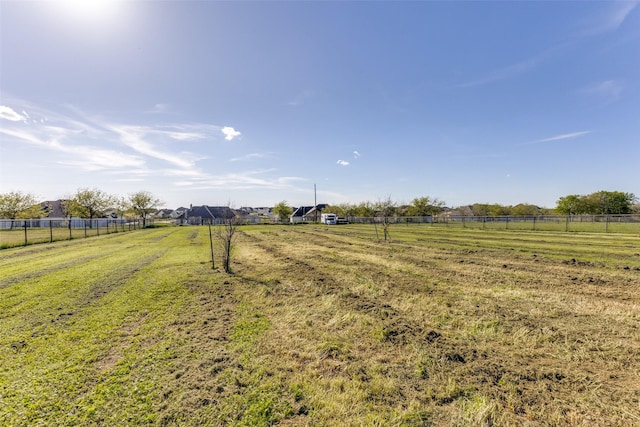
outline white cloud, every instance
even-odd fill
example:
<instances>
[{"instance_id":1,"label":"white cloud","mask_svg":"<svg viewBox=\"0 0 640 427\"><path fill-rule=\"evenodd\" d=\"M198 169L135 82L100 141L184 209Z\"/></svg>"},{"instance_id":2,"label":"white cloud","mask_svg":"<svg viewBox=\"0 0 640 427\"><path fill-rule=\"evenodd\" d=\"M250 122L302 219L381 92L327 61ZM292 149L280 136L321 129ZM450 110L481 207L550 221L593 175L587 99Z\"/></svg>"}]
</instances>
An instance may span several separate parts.
<instances>
[{"instance_id":1,"label":"white cloud","mask_svg":"<svg viewBox=\"0 0 640 427\"><path fill-rule=\"evenodd\" d=\"M361 155L358 151L354 151L353 154L355 159L358 159Z\"/></svg>"},{"instance_id":2,"label":"white cloud","mask_svg":"<svg viewBox=\"0 0 640 427\"><path fill-rule=\"evenodd\" d=\"M30 128L23 130L8 129L3 127L0 132L4 134L26 143L39 146L50 150L67 154L68 158L60 162L62 164L75 166L85 170L97 170L117 168L125 168L140 167L144 166L144 160L137 156L128 155L117 151L103 149L93 146L73 144L66 144L62 143L69 134L64 128L48 127L40 134L40 129L34 128Z\"/></svg>"},{"instance_id":3,"label":"white cloud","mask_svg":"<svg viewBox=\"0 0 640 427\"><path fill-rule=\"evenodd\" d=\"M0 111L1 117L11 121L0 126L0 133L8 143L31 145L39 153L45 152L56 153L49 160L61 166L86 171L99 171L113 176L114 182L167 179L175 188L228 190L233 189L301 191L296 184L306 179L296 176L279 176L275 169L247 170L236 170L214 174L199 167L197 162L207 157L207 152L198 153L182 151L179 147L193 141L218 139L221 131L229 141L242 134L233 128L201 123L184 123L144 125L124 124L89 115L71 106L65 106L66 111L61 113L28 106L30 124L26 124L25 115L15 113L23 109L3 107ZM273 157L272 153L250 153L230 160L237 161ZM201 148L201 144L193 144Z\"/></svg>"},{"instance_id":4,"label":"white cloud","mask_svg":"<svg viewBox=\"0 0 640 427\"><path fill-rule=\"evenodd\" d=\"M350 162L342 160L338 160L336 163L339 165L344 166L348 166Z\"/></svg>"},{"instance_id":5,"label":"white cloud","mask_svg":"<svg viewBox=\"0 0 640 427\"><path fill-rule=\"evenodd\" d=\"M581 35L586 36L595 35L617 30L627 19L633 10L640 4L636 1L629 2L627 1L616 1L614 2L603 2L606 6L607 10L601 11L596 15L594 15L591 19L584 23L584 30Z\"/></svg>"},{"instance_id":6,"label":"white cloud","mask_svg":"<svg viewBox=\"0 0 640 427\"><path fill-rule=\"evenodd\" d=\"M612 102L617 100L623 92L624 86L621 82L614 80L608 80L599 82L586 87L580 91L583 93L595 95L602 97L608 102Z\"/></svg>"},{"instance_id":7,"label":"white cloud","mask_svg":"<svg viewBox=\"0 0 640 427\"><path fill-rule=\"evenodd\" d=\"M149 133L154 133L155 131L146 127L132 126L124 126L112 125L111 129L119 135L120 141L135 151L141 154L171 163L182 168L189 168L193 166L195 162L201 158L189 153L174 153L161 150L156 147L153 143L148 140Z\"/></svg>"},{"instance_id":8,"label":"white cloud","mask_svg":"<svg viewBox=\"0 0 640 427\"><path fill-rule=\"evenodd\" d=\"M555 54L555 52L560 51L571 45L571 43L563 43L547 49L537 54L516 63L495 70L486 75L455 86L453 87L462 88L467 88L480 86L511 78L524 73L536 67L540 64L546 61Z\"/></svg>"},{"instance_id":9,"label":"white cloud","mask_svg":"<svg viewBox=\"0 0 640 427\"><path fill-rule=\"evenodd\" d=\"M259 153L250 153L243 156L237 157L236 157L229 159L229 162L250 161L251 160L265 158L271 157L270 155Z\"/></svg>"},{"instance_id":10,"label":"white cloud","mask_svg":"<svg viewBox=\"0 0 640 427\"><path fill-rule=\"evenodd\" d=\"M532 144L548 142L556 141L576 138L590 133L593 131L588 130L586 131L580 131L571 133L563 134L558 135L538 140L529 142L528 144Z\"/></svg>"},{"instance_id":11,"label":"white cloud","mask_svg":"<svg viewBox=\"0 0 640 427\"><path fill-rule=\"evenodd\" d=\"M0 105L0 118L15 122L20 121L24 121L29 116L19 114L11 108L6 106Z\"/></svg>"},{"instance_id":12,"label":"white cloud","mask_svg":"<svg viewBox=\"0 0 640 427\"><path fill-rule=\"evenodd\" d=\"M257 189L267 189L276 190L291 189L294 182L307 181L304 178L291 176L277 177L264 177L263 175L274 172L273 168L264 170L252 170L240 172L235 172L219 175L206 175L204 174L200 177L189 180L180 181L180 186L185 186L189 183L191 183L192 188L201 190L208 189L240 190Z\"/></svg>"},{"instance_id":13,"label":"white cloud","mask_svg":"<svg viewBox=\"0 0 640 427\"><path fill-rule=\"evenodd\" d=\"M241 132L237 131L232 127L224 126L221 130L224 135L226 140L230 141L237 137L241 135Z\"/></svg>"},{"instance_id":14,"label":"white cloud","mask_svg":"<svg viewBox=\"0 0 640 427\"><path fill-rule=\"evenodd\" d=\"M170 105L168 104L160 103L156 103L150 110L146 111L147 113L154 114L158 114L165 113L169 111Z\"/></svg>"}]
</instances>

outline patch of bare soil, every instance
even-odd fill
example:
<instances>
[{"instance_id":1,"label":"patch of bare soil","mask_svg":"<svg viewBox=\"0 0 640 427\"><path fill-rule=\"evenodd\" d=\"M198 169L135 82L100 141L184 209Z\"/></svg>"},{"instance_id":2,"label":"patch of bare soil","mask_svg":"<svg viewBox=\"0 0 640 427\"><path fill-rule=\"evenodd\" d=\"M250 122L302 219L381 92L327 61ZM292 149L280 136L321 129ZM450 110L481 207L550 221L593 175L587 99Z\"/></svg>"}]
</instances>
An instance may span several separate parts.
<instances>
[{"instance_id":1,"label":"patch of bare soil","mask_svg":"<svg viewBox=\"0 0 640 427\"><path fill-rule=\"evenodd\" d=\"M180 318L172 324L166 332L179 347L167 349L175 353L176 362L166 375L163 388L163 401L158 405L159 425L171 425L182 424L206 408L218 405L236 393L241 385L227 382L229 371L242 370L242 364L238 355L228 348L231 330L236 318L238 300L234 293L234 288L237 284L234 279L224 280L218 278L224 273L212 272L216 276L216 280L209 283L202 283L187 281L185 285L192 295L192 302ZM192 419L190 423L195 426L200 423Z\"/></svg>"}]
</instances>

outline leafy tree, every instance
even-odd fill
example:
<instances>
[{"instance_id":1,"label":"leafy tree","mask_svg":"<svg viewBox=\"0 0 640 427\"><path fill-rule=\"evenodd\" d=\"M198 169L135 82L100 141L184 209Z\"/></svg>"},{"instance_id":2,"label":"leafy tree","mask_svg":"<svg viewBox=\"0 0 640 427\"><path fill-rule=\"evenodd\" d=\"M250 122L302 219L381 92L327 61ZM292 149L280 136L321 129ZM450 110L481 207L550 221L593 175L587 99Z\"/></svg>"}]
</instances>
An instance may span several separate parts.
<instances>
[{"instance_id":1,"label":"leafy tree","mask_svg":"<svg viewBox=\"0 0 640 427\"><path fill-rule=\"evenodd\" d=\"M0 194L0 217L9 219L24 218L37 218L41 216L43 212L42 207L38 204L34 195L18 191L16 192L12 192Z\"/></svg>"},{"instance_id":2,"label":"leafy tree","mask_svg":"<svg viewBox=\"0 0 640 427\"><path fill-rule=\"evenodd\" d=\"M344 209L339 205L327 205L322 211L323 214L327 213L331 213L335 214L339 216L345 216Z\"/></svg>"},{"instance_id":3,"label":"leafy tree","mask_svg":"<svg viewBox=\"0 0 640 427\"><path fill-rule=\"evenodd\" d=\"M69 204L72 214L92 220L95 217L99 217L104 215L114 202L114 198L108 194L96 188L91 189L87 188L80 188L76 193Z\"/></svg>"},{"instance_id":4,"label":"leafy tree","mask_svg":"<svg viewBox=\"0 0 640 427\"><path fill-rule=\"evenodd\" d=\"M471 209L474 216L488 216L489 214L489 204L484 204L476 203L472 205Z\"/></svg>"},{"instance_id":5,"label":"leafy tree","mask_svg":"<svg viewBox=\"0 0 640 427\"><path fill-rule=\"evenodd\" d=\"M519 204L511 207L510 212L511 215L524 216L540 215L540 208L535 205L523 203Z\"/></svg>"},{"instance_id":6,"label":"leafy tree","mask_svg":"<svg viewBox=\"0 0 640 427\"><path fill-rule=\"evenodd\" d=\"M570 195L560 198L557 203L556 211L562 214L571 215L590 214L594 215L603 214L628 214L633 212L633 203L637 200L635 194L616 191L600 191L586 195Z\"/></svg>"},{"instance_id":7,"label":"leafy tree","mask_svg":"<svg viewBox=\"0 0 640 427\"><path fill-rule=\"evenodd\" d=\"M407 216L430 216L437 215L441 210L444 206L444 202L437 199L436 198L432 199L429 196L421 197L414 198L411 205L407 209Z\"/></svg>"},{"instance_id":8,"label":"leafy tree","mask_svg":"<svg viewBox=\"0 0 640 427\"><path fill-rule=\"evenodd\" d=\"M344 212L344 216L349 217L357 216L357 206L353 204L345 203L339 205L340 209Z\"/></svg>"},{"instance_id":9,"label":"leafy tree","mask_svg":"<svg viewBox=\"0 0 640 427\"><path fill-rule=\"evenodd\" d=\"M355 206L353 210L354 216L363 217L372 217L376 216L376 207L372 203L368 202L362 202Z\"/></svg>"},{"instance_id":10,"label":"leafy tree","mask_svg":"<svg viewBox=\"0 0 640 427\"><path fill-rule=\"evenodd\" d=\"M632 205L636 198L633 193L626 193L618 191L600 191L590 194L588 197L593 210L595 214L629 214L632 210Z\"/></svg>"},{"instance_id":11,"label":"leafy tree","mask_svg":"<svg viewBox=\"0 0 640 427\"><path fill-rule=\"evenodd\" d=\"M559 214L568 215L579 214L584 213L583 211L585 206L581 196L573 194L575 195L569 195L562 197L557 201L556 210Z\"/></svg>"},{"instance_id":12,"label":"leafy tree","mask_svg":"<svg viewBox=\"0 0 640 427\"><path fill-rule=\"evenodd\" d=\"M162 202L162 201L154 197L153 194L147 191L141 191L134 193L130 194L128 198L128 202L131 209L142 219L143 223L143 228L146 227L146 219L148 218L149 214L153 213Z\"/></svg>"},{"instance_id":13,"label":"leafy tree","mask_svg":"<svg viewBox=\"0 0 640 427\"><path fill-rule=\"evenodd\" d=\"M293 209L289 206L288 206L287 202L283 200L283 201L279 202L273 209L272 212L278 217L280 221L285 221L287 217L288 218L290 217L293 212Z\"/></svg>"},{"instance_id":14,"label":"leafy tree","mask_svg":"<svg viewBox=\"0 0 640 427\"><path fill-rule=\"evenodd\" d=\"M126 215L131 213L132 209L130 202L127 198L123 197L115 197L113 203L113 208L118 217L122 219Z\"/></svg>"}]
</instances>

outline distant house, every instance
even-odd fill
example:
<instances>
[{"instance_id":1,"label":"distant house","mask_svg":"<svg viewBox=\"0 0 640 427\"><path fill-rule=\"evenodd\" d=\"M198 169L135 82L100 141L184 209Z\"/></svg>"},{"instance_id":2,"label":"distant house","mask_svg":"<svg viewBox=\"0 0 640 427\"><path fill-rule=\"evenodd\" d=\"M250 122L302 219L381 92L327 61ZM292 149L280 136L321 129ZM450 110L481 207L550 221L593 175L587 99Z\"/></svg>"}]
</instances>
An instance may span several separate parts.
<instances>
[{"instance_id":1,"label":"distant house","mask_svg":"<svg viewBox=\"0 0 640 427\"><path fill-rule=\"evenodd\" d=\"M177 219L184 215L184 213L189 209L184 207L180 207L174 210L169 214L171 218L176 219Z\"/></svg>"},{"instance_id":2,"label":"distant house","mask_svg":"<svg viewBox=\"0 0 640 427\"><path fill-rule=\"evenodd\" d=\"M304 206L292 209L294 210L290 217L290 222L293 223L310 222L314 222L319 221L321 216L322 210L326 208L329 204L319 204L315 206Z\"/></svg>"},{"instance_id":3,"label":"distant house","mask_svg":"<svg viewBox=\"0 0 640 427\"><path fill-rule=\"evenodd\" d=\"M227 206L217 207L204 205L200 206L191 206L190 208L183 211L175 218L177 224L182 225L186 224L193 225L216 224L221 224L224 220L236 217L237 212Z\"/></svg>"},{"instance_id":4,"label":"distant house","mask_svg":"<svg viewBox=\"0 0 640 427\"><path fill-rule=\"evenodd\" d=\"M162 219L166 219L171 218L171 213L174 211L170 209L159 209L153 214L154 218Z\"/></svg>"},{"instance_id":5,"label":"distant house","mask_svg":"<svg viewBox=\"0 0 640 427\"><path fill-rule=\"evenodd\" d=\"M43 217L54 219L63 219L66 217L65 210L63 206L64 200L56 200L54 201L47 201L40 203L41 207L42 207Z\"/></svg>"}]
</instances>

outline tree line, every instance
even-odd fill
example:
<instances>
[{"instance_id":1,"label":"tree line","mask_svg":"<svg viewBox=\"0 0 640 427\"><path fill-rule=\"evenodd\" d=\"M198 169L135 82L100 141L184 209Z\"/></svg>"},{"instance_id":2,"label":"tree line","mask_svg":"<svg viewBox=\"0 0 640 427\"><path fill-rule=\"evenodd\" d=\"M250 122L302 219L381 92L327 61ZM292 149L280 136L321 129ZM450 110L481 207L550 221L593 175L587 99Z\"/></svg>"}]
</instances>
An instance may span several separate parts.
<instances>
[{"instance_id":1,"label":"tree line","mask_svg":"<svg viewBox=\"0 0 640 427\"><path fill-rule=\"evenodd\" d=\"M80 188L72 195L65 197L61 202L62 215L67 218L77 217L91 219L105 217L108 213L113 212L119 217L136 217L142 219L144 227L150 214L154 212L162 202L151 193L147 191L140 191L132 193L125 197L111 195L97 188ZM48 216L49 207L38 202L33 194L18 191L0 194L0 218L17 219L38 218Z\"/></svg>"},{"instance_id":2,"label":"tree line","mask_svg":"<svg viewBox=\"0 0 640 427\"><path fill-rule=\"evenodd\" d=\"M568 195L559 198L555 208L544 208L525 203L514 205L489 204L477 203L452 209L446 208L444 201L428 196L416 197L408 204L400 204L388 197L374 202L364 201L356 204L348 203L329 205L323 209L323 213L333 213L343 217L385 217L408 216L434 216L440 214L446 210L458 215L473 216L525 216L558 214L563 215L596 215L640 213L640 205L636 196L632 193L616 191L600 191L585 195ZM78 217L91 219L102 217L112 211L119 217L131 216L141 218L145 227L147 218L163 203L148 191L139 191L124 197L114 196L96 188L80 188L72 195L61 201L64 217ZM46 207L39 203L34 195L21 192L0 193L0 218L14 219L27 218L37 218L46 216ZM272 213L285 221L294 211L285 200L274 206Z\"/></svg>"},{"instance_id":3,"label":"tree line","mask_svg":"<svg viewBox=\"0 0 640 427\"><path fill-rule=\"evenodd\" d=\"M628 193L617 191L599 191L586 195L570 195L562 197L558 200L556 209L558 213L566 215L581 215L586 214L599 215L640 213L636 196L632 193Z\"/></svg>"},{"instance_id":4,"label":"tree line","mask_svg":"<svg viewBox=\"0 0 640 427\"><path fill-rule=\"evenodd\" d=\"M617 191L599 191L588 195L571 195L562 197L558 200L555 208L546 208L526 203L511 205L480 203L452 208L446 208L444 201L426 196L414 198L410 204L400 204L388 198L374 202L364 201L356 204L346 203L328 206L321 211L325 213L334 213L342 217L391 217L414 216L435 216L446 211L456 215L471 216L529 216L552 215L595 215L640 213L640 203L634 194ZM289 218L293 211L286 201L282 201L273 208L273 213L281 219Z\"/></svg>"}]
</instances>

